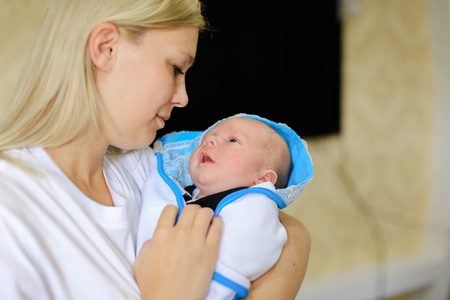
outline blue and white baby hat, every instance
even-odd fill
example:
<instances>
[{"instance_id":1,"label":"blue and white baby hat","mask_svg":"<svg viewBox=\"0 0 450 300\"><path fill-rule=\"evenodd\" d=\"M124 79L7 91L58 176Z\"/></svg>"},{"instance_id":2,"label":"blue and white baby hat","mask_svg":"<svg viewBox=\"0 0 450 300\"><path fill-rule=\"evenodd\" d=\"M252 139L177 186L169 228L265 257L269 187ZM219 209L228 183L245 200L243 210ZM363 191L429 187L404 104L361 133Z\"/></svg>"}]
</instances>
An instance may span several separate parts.
<instances>
[{"instance_id":1,"label":"blue and white baby hat","mask_svg":"<svg viewBox=\"0 0 450 300\"><path fill-rule=\"evenodd\" d=\"M189 174L189 160L193 150L201 144L204 135L218 124L227 119L232 118L251 118L262 122L270 126L284 138L288 145L291 156L292 168L286 188L276 190L274 196L279 199L274 199L281 209L287 206L297 199L311 180L314 174L313 164L310 156L307 150L307 144L298 136L296 132L286 125L281 123L277 123L255 115L243 114L239 114L220 120L203 132L199 131L186 131L170 133L154 142L154 148L155 152L163 153L163 168L168 175L183 187L194 184Z\"/></svg>"}]
</instances>

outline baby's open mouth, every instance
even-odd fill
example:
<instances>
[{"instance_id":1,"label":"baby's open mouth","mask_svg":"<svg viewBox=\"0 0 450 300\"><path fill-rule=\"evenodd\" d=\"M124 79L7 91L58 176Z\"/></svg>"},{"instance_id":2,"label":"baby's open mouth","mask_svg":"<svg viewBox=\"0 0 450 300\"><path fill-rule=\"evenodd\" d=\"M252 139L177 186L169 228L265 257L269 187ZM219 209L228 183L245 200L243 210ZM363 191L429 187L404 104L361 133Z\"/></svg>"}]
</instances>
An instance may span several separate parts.
<instances>
[{"instance_id":1,"label":"baby's open mouth","mask_svg":"<svg viewBox=\"0 0 450 300\"><path fill-rule=\"evenodd\" d=\"M201 160L202 163L206 163L210 162L212 163L214 162L210 157L208 154L204 153L202 153Z\"/></svg>"}]
</instances>

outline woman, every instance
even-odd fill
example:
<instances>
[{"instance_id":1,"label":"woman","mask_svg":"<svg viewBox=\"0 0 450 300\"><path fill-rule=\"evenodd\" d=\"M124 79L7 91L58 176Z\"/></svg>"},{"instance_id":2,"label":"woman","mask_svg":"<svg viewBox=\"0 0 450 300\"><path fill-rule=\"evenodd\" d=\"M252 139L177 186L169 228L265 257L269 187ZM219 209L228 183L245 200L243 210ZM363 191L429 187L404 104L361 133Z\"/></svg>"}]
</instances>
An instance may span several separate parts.
<instances>
[{"instance_id":1,"label":"woman","mask_svg":"<svg viewBox=\"0 0 450 300\"><path fill-rule=\"evenodd\" d=\"M168 206L162 215L153 239L146 244L133 265L135 256L134 241L140 206L140 188L150 169L153 152L148 146L154 139L156 131L164 126L173 108L186 106L188 100L185 88L185 75L195 56L198 33L205 26L198 0L77 0L54 0L51 4L14 96L0 116L0 237L2 244L0 251L0 295L6 299L26 298L47 299L129 299L156 299L202 299L206 294L216 260L222 225L221 219L212 219L212 211L194 206L184 210L175 227L176 209ZM281 219L288 232L288 242L277 265L263 277L254 282L248 298L265 297L287 299L294 297L304 276L309 249L309 236L303 226L294 219L282 214Z\"/></svg>"}]
</instances>

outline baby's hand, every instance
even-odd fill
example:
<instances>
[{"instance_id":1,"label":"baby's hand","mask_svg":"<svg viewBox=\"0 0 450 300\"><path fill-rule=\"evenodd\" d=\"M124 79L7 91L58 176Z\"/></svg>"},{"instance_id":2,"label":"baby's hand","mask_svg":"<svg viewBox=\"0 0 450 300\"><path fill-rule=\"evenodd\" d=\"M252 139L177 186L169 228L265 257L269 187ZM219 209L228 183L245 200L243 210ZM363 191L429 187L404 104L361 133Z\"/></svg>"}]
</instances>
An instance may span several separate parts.
<instances>
[{"instance_id":1,"label":"baby's hand","mask_svg":"<svg viewBox=\"0 0 450 300\"><path fill-rule=\"evenodd\" d=\"M143 246L133 266L135 271L136 279L144 299L205 299L215 269L223 227L223 221L219 218L213 218L213 211L208 208L202 208L197 205L189 205L184 208L175 227L174 224L179 210L174 206L168 205L163 210L152 240L147 241Z\"/></svg>"}]
</instances>

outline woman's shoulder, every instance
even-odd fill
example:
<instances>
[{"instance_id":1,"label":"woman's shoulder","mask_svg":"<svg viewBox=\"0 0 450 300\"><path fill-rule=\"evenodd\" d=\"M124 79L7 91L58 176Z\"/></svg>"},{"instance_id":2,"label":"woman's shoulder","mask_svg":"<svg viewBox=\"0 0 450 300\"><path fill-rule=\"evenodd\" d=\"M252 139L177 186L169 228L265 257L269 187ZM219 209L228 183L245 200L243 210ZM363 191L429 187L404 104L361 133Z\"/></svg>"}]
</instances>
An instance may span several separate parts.
<instances>
[{"instance_id":1,"label":"woman's shoulder","mask_svg":"<svg viewBox=\"0 0 450 300\"><path fill-rule=\"evenodd\" d=\"M0 152L0 202L6 199L15 199L15 201L8 201L8 203L15 203L19 205L20 199L24 199L29 198L35 194L39 189L47 189L50 176L55 175L51 172L47 172L46 166L39 158L40 153L45 151L41 148L22 148L18 149L13 149ZM55 180L58 177L54 176Z\"/></svg>"},{"instance_id":2,"label":"woman's shoulder","mask_svg":"<svg viewBox=\"0 0 450 300\"><path fill-rule=\"evenodd\" d=\"M0 152L0 177L4 174L9 174L13 170L27 172L25 171L30 171L33 169L38 168L38 161L32 151L38 149L30 148L19 148L6 150Z\"/></svg>"}]
</instances>

